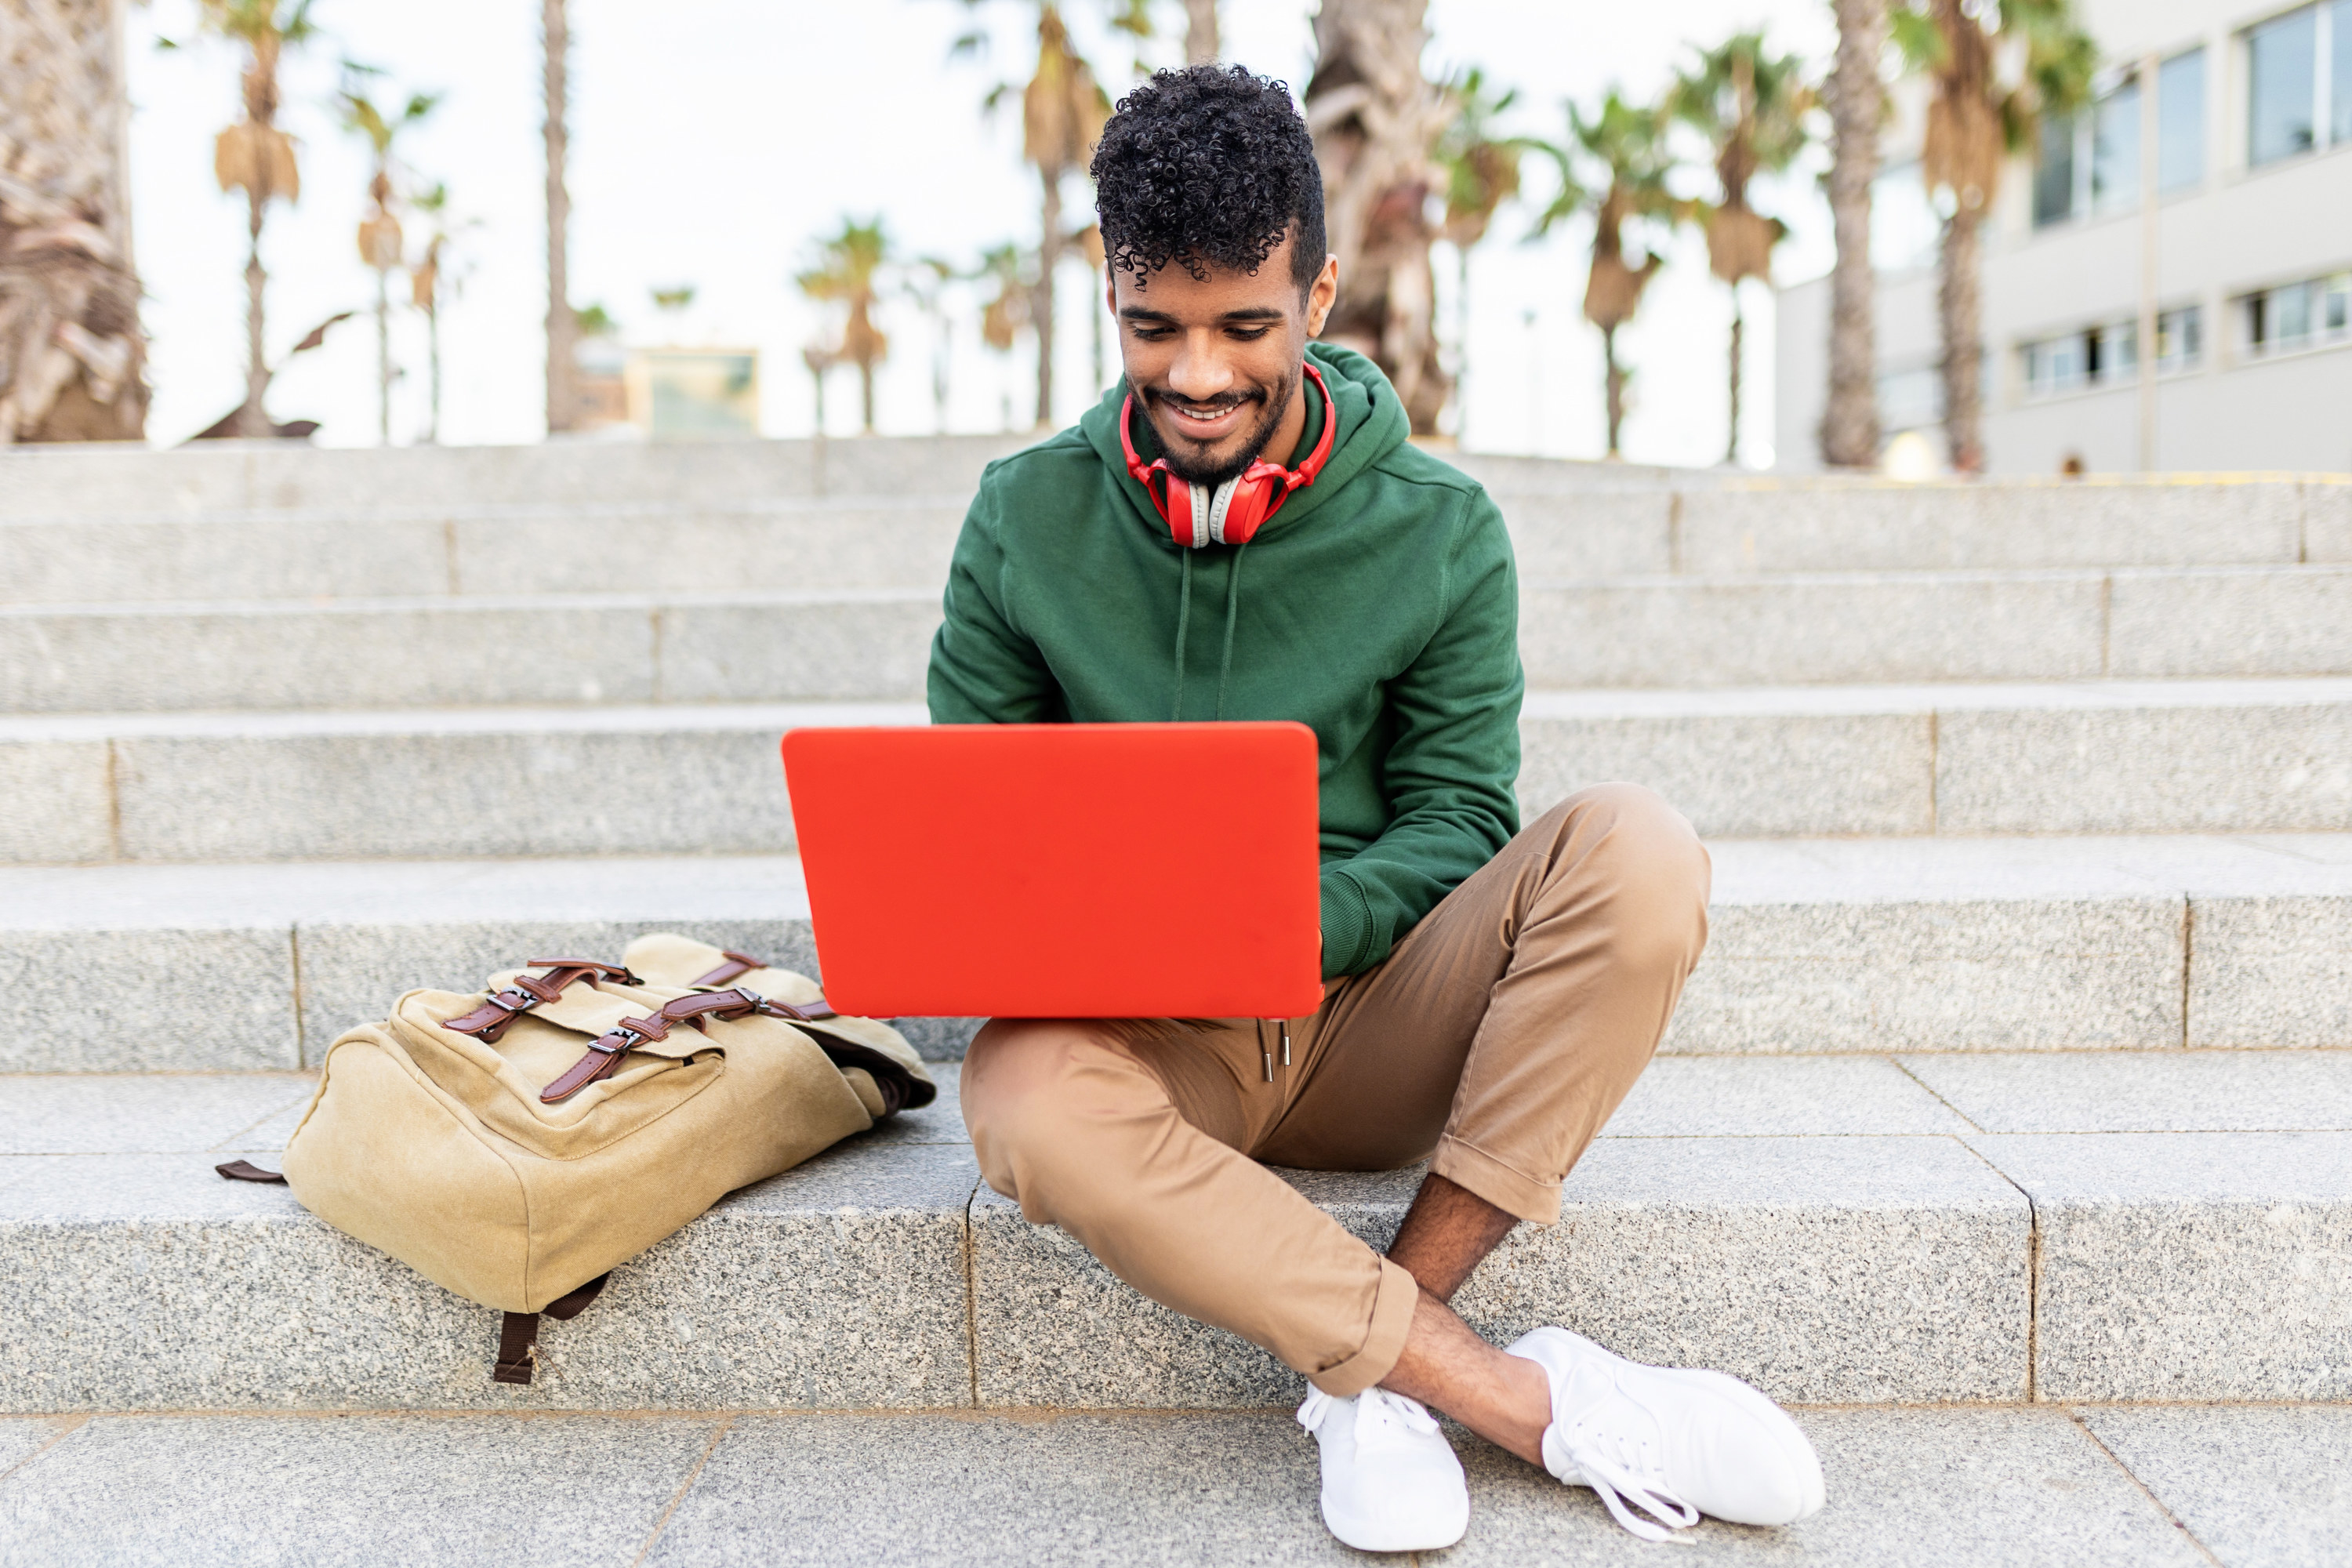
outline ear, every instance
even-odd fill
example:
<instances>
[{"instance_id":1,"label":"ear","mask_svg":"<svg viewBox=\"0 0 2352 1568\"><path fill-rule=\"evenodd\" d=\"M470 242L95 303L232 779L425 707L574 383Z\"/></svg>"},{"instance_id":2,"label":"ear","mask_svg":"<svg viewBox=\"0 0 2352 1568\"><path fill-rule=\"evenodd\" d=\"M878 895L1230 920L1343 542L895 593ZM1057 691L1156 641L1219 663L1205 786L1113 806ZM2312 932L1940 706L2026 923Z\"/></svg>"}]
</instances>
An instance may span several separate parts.
<instances>
[{"instance_id":1,"label":"ear","mask_svg":"<svg viewBox=\"0 0 2352 1568\"><path fill-rule=\"evenodd\" d=\"M1328 255L1324 266L1308 289L1307 316L1307 334L1310 339L1319 337L1328 316L1336 302L1339 285L1339 270L1336 256Z\"/></svg>"}]
</instances>

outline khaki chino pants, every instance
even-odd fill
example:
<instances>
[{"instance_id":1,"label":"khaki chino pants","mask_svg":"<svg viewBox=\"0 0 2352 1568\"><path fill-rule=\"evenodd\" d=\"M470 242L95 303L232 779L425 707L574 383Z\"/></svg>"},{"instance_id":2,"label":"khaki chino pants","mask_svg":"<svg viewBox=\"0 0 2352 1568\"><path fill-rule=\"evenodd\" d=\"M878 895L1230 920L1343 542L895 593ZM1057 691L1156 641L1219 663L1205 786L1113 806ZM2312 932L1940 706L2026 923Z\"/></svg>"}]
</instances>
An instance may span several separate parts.
<instances>
[{"instance_id":1,"label":"khaki chino pants","mask_svg":"<svg viewBox=\"0 0 2352 1568\"><path fill-rule=\"evenodd\" d=\"M1402 1352L1416 1283L1266 1168L1388 1171L1427 1157L1431 1169L1523 1221L1556 1222L1562 1181L1649 1061L1705 942L1710 863L1688 822L1646 789L1616 784L1580 792L1524 830L1410 931L1379 967L1332 984L1314 1016L1290 1021L1290 1063L1282 1063L1278 1024L1250 1020L992 1020L972 1042L961 1076L963 1110L985 1180L1034 1223L1060 1225L1127 1283L1177 1311L1243 1335L1335 1395L1352 1395L1384 1378Z\"/></svg>"}]
</instances>

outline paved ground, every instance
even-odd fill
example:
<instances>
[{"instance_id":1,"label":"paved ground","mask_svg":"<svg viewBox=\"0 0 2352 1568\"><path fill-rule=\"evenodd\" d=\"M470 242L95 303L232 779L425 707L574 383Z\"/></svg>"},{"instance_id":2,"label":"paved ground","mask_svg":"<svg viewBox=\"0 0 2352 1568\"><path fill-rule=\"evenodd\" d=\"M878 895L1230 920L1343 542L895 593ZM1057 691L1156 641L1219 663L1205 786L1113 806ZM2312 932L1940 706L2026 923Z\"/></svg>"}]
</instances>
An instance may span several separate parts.
<instances>
[{"instance_id":1,"label":"paved ground","mask_svg":"<svg viewBox=\"0 0 2352 1568\"><path fill-rule=\"evenodd\" d=\"M0 1564L125 1565L538 1564L1286 1563L1349 1560L1316 1518L1314 1447L1282 1412L1211 1415L154 1415L0 1419ZM1514 1459L1457 1435L1472 1476L1474 1519L1468 1538L1428 1563L1540 1565L1674 1561L1740 1564L1900 1564L2313 1568L2344 1563L2352 1537L2352 1405L1815 1409L1799 1413L1824 1456L1832 1500L1824 1514L1783 1532L1704 1523L1680 1556L1621 1533L1589 1491L1563 1489Z\"/></svg>"}]
</instances>

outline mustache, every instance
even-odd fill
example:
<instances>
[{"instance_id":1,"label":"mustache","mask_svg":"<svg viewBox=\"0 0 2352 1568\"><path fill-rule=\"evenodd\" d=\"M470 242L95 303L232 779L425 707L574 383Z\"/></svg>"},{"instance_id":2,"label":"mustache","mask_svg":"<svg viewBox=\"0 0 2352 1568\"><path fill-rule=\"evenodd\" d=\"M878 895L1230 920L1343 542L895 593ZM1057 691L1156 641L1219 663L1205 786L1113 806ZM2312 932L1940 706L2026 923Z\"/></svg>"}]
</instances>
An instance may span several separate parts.
<instances>
[{"instance_id":1,"label":"mustache","mask_svg":"<svg viewBox=\"0 0 2352 1568\"><path fill-rule=\"evenodd\" d=\"M1198 410L1208 409L1224 410L1267 401L1268 394L1262 389L1244 394L1231 394L1203 400L1186 398L1162 388L1146 388L1146 401Z\"/></svg>"}]
</instances>

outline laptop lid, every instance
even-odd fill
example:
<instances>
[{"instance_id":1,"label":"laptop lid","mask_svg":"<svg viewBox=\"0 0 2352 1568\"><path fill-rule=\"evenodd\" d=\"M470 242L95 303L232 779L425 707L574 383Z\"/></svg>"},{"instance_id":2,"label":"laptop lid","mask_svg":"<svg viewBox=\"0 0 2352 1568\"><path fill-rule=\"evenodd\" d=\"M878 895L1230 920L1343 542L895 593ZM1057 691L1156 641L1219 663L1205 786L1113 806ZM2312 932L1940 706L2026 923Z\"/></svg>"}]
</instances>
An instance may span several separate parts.
<instances>
[{"instance_id":1,"label":"laptop lid","mask_svg":"<svg viewBox=\"0 0 2352 1568\"><path fill-rule=\"evenodd\" d=\"M875 1016L1289 1017L1311 1013L1321 1002L1317 754L1313 731L1294 722L801 728L784 735L782 753L827 998L843 1012Z\"/></svg>"}]
</instances>

